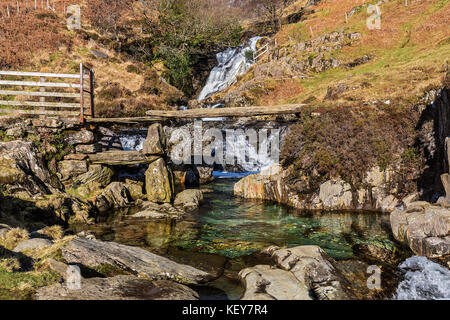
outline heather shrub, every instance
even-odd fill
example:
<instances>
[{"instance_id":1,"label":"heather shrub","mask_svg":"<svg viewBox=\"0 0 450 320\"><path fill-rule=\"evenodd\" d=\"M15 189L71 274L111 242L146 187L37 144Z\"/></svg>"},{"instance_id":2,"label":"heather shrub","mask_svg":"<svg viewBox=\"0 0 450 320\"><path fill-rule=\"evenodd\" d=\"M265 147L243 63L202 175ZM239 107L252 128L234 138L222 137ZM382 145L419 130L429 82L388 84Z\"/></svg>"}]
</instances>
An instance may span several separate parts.
<instances>
[{"instance_id":1,"label":"heather shrub","mask_svg":"<svg viewBox=\"0 0 450 320\"><path fill-rule=\"evenodd\" d=\"M414 108L383 106L377 108L365 107L354 107L350 108L342 107L320 110L309 109L302 113L301 120L297 123L291 126L283 142L281 158L284 166L294 165L294 167L312 176L319 175L321 180L339 176L355 186L363 181L366 172L376 165L383 169L395 164L400 167L409 166L420 168L420 158L416 144L417 133L415 131L415 126L419 119L419 111ZM320 116L315 115L319 112Z\"/></svg>"}]
</instances>

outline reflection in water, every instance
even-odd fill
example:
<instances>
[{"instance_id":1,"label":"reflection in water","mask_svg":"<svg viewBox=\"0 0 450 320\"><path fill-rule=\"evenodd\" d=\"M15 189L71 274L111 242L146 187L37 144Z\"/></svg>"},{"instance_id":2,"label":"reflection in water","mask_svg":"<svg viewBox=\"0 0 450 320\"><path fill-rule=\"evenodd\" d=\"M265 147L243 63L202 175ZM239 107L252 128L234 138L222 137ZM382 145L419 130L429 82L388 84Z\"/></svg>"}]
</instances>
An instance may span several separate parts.
<instances>
[{"instance_id":1,"label":"reflection in water","mask_svg":"<svg viewBox=\"0 0 450 320\"><path fill-rule=\"evenodd\" d=\"M184 221L178 222L167 220L155 222L128 219L127 215L134 213L135 209L117 213L90 228L100 239L144 247L154 250L172 247L193 252L217 254L229 258L234 258L253 253L271 245L285 246L310 245L319 245L332 256L337 259L353 258L352 245L363 243L371 243L392 249L393 245L389 230L383 227L383 222L388 217L382 214L349 212L339 213L301 212L271 203L235 198L233 194L233 184L237 181L228 179L220 179L205 189L205 203L200 210L187 217Z\"/></svg>"}]
</instances>

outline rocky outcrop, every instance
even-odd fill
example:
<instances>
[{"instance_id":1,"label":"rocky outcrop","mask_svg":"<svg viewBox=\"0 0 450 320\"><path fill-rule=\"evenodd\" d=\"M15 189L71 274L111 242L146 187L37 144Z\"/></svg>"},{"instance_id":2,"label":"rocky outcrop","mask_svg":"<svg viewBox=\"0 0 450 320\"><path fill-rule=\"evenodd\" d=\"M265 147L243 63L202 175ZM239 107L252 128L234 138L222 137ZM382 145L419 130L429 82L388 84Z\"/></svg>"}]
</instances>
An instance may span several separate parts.
<instances>
[{"instance_id":1,"label":"rocky outcrop","mask_svg":"<svg viewBox=\"0 0 450 320\"><path fill-rule=\"evenodd\" d=\"M382 171L377 168L373 169L366 174L364 186L359 189L352 188L350 184L338 178L331 179L322 183L316 188L312 188L307 184L308 177L302 177L298 180L292 181L292 172L291 168L284 170L278 164L258 174L250 175L244 178L234 185L234 194L244 198L269 200L289 205L298 209L317 210L374 210L378 211L391 212L402 201L389 194L391 174L389 171Z\"/></svg>"},{"instance_id":2,"label":"rocky outcrop","mask_svg":"<svg viewBox=\"0 0 450 320\"><path fill-rule=\"evenodd\" d=\"M188 189L178 194L177 194L174 202L174 206L183 208L186 211L192 211L198 209L200 205L203 200L203 193L201 190L195 189Z\"/></svg>"},{"instance_id":3,"label":"rocky outcrop","mask_svg":"<svg viewBox=\"0 0 450 320\"><path fill-rule=\"evenodd\" d=\"M246 289L242 300L310 300L314 299L331 300L346 300L355 298L349 283L336 267L336 262L330 257L318 246L302 246L288 249L281 249L277 247L271 247L264 250L263 253L270 256L273 262L274 266L264 265L260 265L242 270L239 274L239 276Z\"/></svg>"},{"instance_id":4,"label":"rocky outcrop","mask_svg":"<svg viewBox=\"0 0 450 320\"><path fill-rule=\"evenodd\" d=\"M146 180L146 188L147 196L148 200L153 202L160 203L171 203L173 199L174 193L174 181L172 173L166 165L164 159L160 158L150 164L145 174Z\"/></svg>"},{"instance_id":5,"label":"rocky outcrop","mask_svg":"<svg viewBox=\"0 0 450 320\"><path fill-rule=\"evenodd\" d=\"M435 258L450 255L450 207L444 206L433 205L426 202L412 202L404 210L398 209L394 210L391 214L390 219L393 234L396 239L408 245L415 254L425 256L431 258Z\"/></svg>"},{"instance_id":6,"label":"rocky outcrop","mask_svg":"<svg viewBox=\"0 0 450 320\"><path fill-rule=\"evenodd\" d=\"M104 265L109 265L126 271L136 275L142 275L153 280L172 280L179 283L186 284L195 284L204 283L210 280L210 275L204 272L189 266L176 263L166 258L154 254L142 249L119 244L111 242L103 242L95 240L89 240L85 238L76 238L62 248L62 254L66 262L80 264L89 267L96 267Z\"/></svg>"},{"instance_id":7,"label":"rocky outcrop","mask_svg":"<svg viewBox=\"0 0 450 320\"><path fill-rule=\"evenodd\" d=\"M107 278L90 278L81 280L81 290L70 290L66 283L44 287L37 290L36 295L37 300L198 300L199 298L197 293L188 287L171 281L163 280L154 281L133 276L118 276Z\"/></svg>"},{"instance_id":8,"label":"rocky outcrop","mask_svg":"<svg viewBox=\"0 0 450 320\"><path fill-rule=\"evenodd\" d=\"M0 142L0 182L3 189L8 191L9 194L20 193L25 193L30 197L37 195L45 195L59 190L53 186L51 173L46 168L43 161L38 154L32 142L18 141L12 141L10 142Z\"/></svg>"}]
</instances>

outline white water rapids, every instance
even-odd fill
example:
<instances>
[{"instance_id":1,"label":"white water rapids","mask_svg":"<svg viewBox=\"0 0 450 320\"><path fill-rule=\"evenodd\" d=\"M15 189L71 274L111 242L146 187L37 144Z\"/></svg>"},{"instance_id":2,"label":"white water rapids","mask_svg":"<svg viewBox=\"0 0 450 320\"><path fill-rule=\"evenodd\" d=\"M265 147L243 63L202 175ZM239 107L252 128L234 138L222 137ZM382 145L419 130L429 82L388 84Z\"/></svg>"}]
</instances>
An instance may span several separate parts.
<instances>
[{"instance_id":1,"label":"white water rapids","mask_svg":"<svg viewBox=\"0 0 450 320\"><path fill-rule=\"evenodd\" d=\"M436 263L435 263L424 257L414 256L405 261L399 266L401 270L405 272L404 279L398 286L396 294L396 299L401 300L450 300L450 270Z\"/></svg>"},{"instance_id":2,"label":"white water rapids","mask_svg":"<svg viewBox=\"0 0 450 320\"><path fill-rule=\"evenodd\" d=\"M240 47L236 48L228 48L224 51L216 55L218 65L213 68L204 87L198 97L200 102L213 94L225 89L231 85L237 80L237 76L245 73L251 66L254 62L253 59L249 59L249 51L252 55L256 50L257 41L262 37L254 37L249 39L247 43Z\"/></svg>"}]
</instances>

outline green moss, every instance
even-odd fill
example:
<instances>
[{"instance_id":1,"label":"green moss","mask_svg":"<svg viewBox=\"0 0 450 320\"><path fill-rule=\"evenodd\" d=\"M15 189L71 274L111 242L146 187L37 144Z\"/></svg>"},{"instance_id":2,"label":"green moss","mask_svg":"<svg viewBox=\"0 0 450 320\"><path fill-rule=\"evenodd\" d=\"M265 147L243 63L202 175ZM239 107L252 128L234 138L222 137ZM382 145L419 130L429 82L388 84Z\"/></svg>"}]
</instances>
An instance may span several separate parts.
<instances>
[{"instance_id":1,"label":"green moss","mask_svg":"<svg viewBox=\"0 0 450 320\"><path fill-rule=\"evenodd\" d=\"M53 284L60 280L60 276L54 272L50 271L40 272L9 272L4 269L0 268L0 300L28 300L33 298L35 289Z\"/></svg>"}]
</instances>

